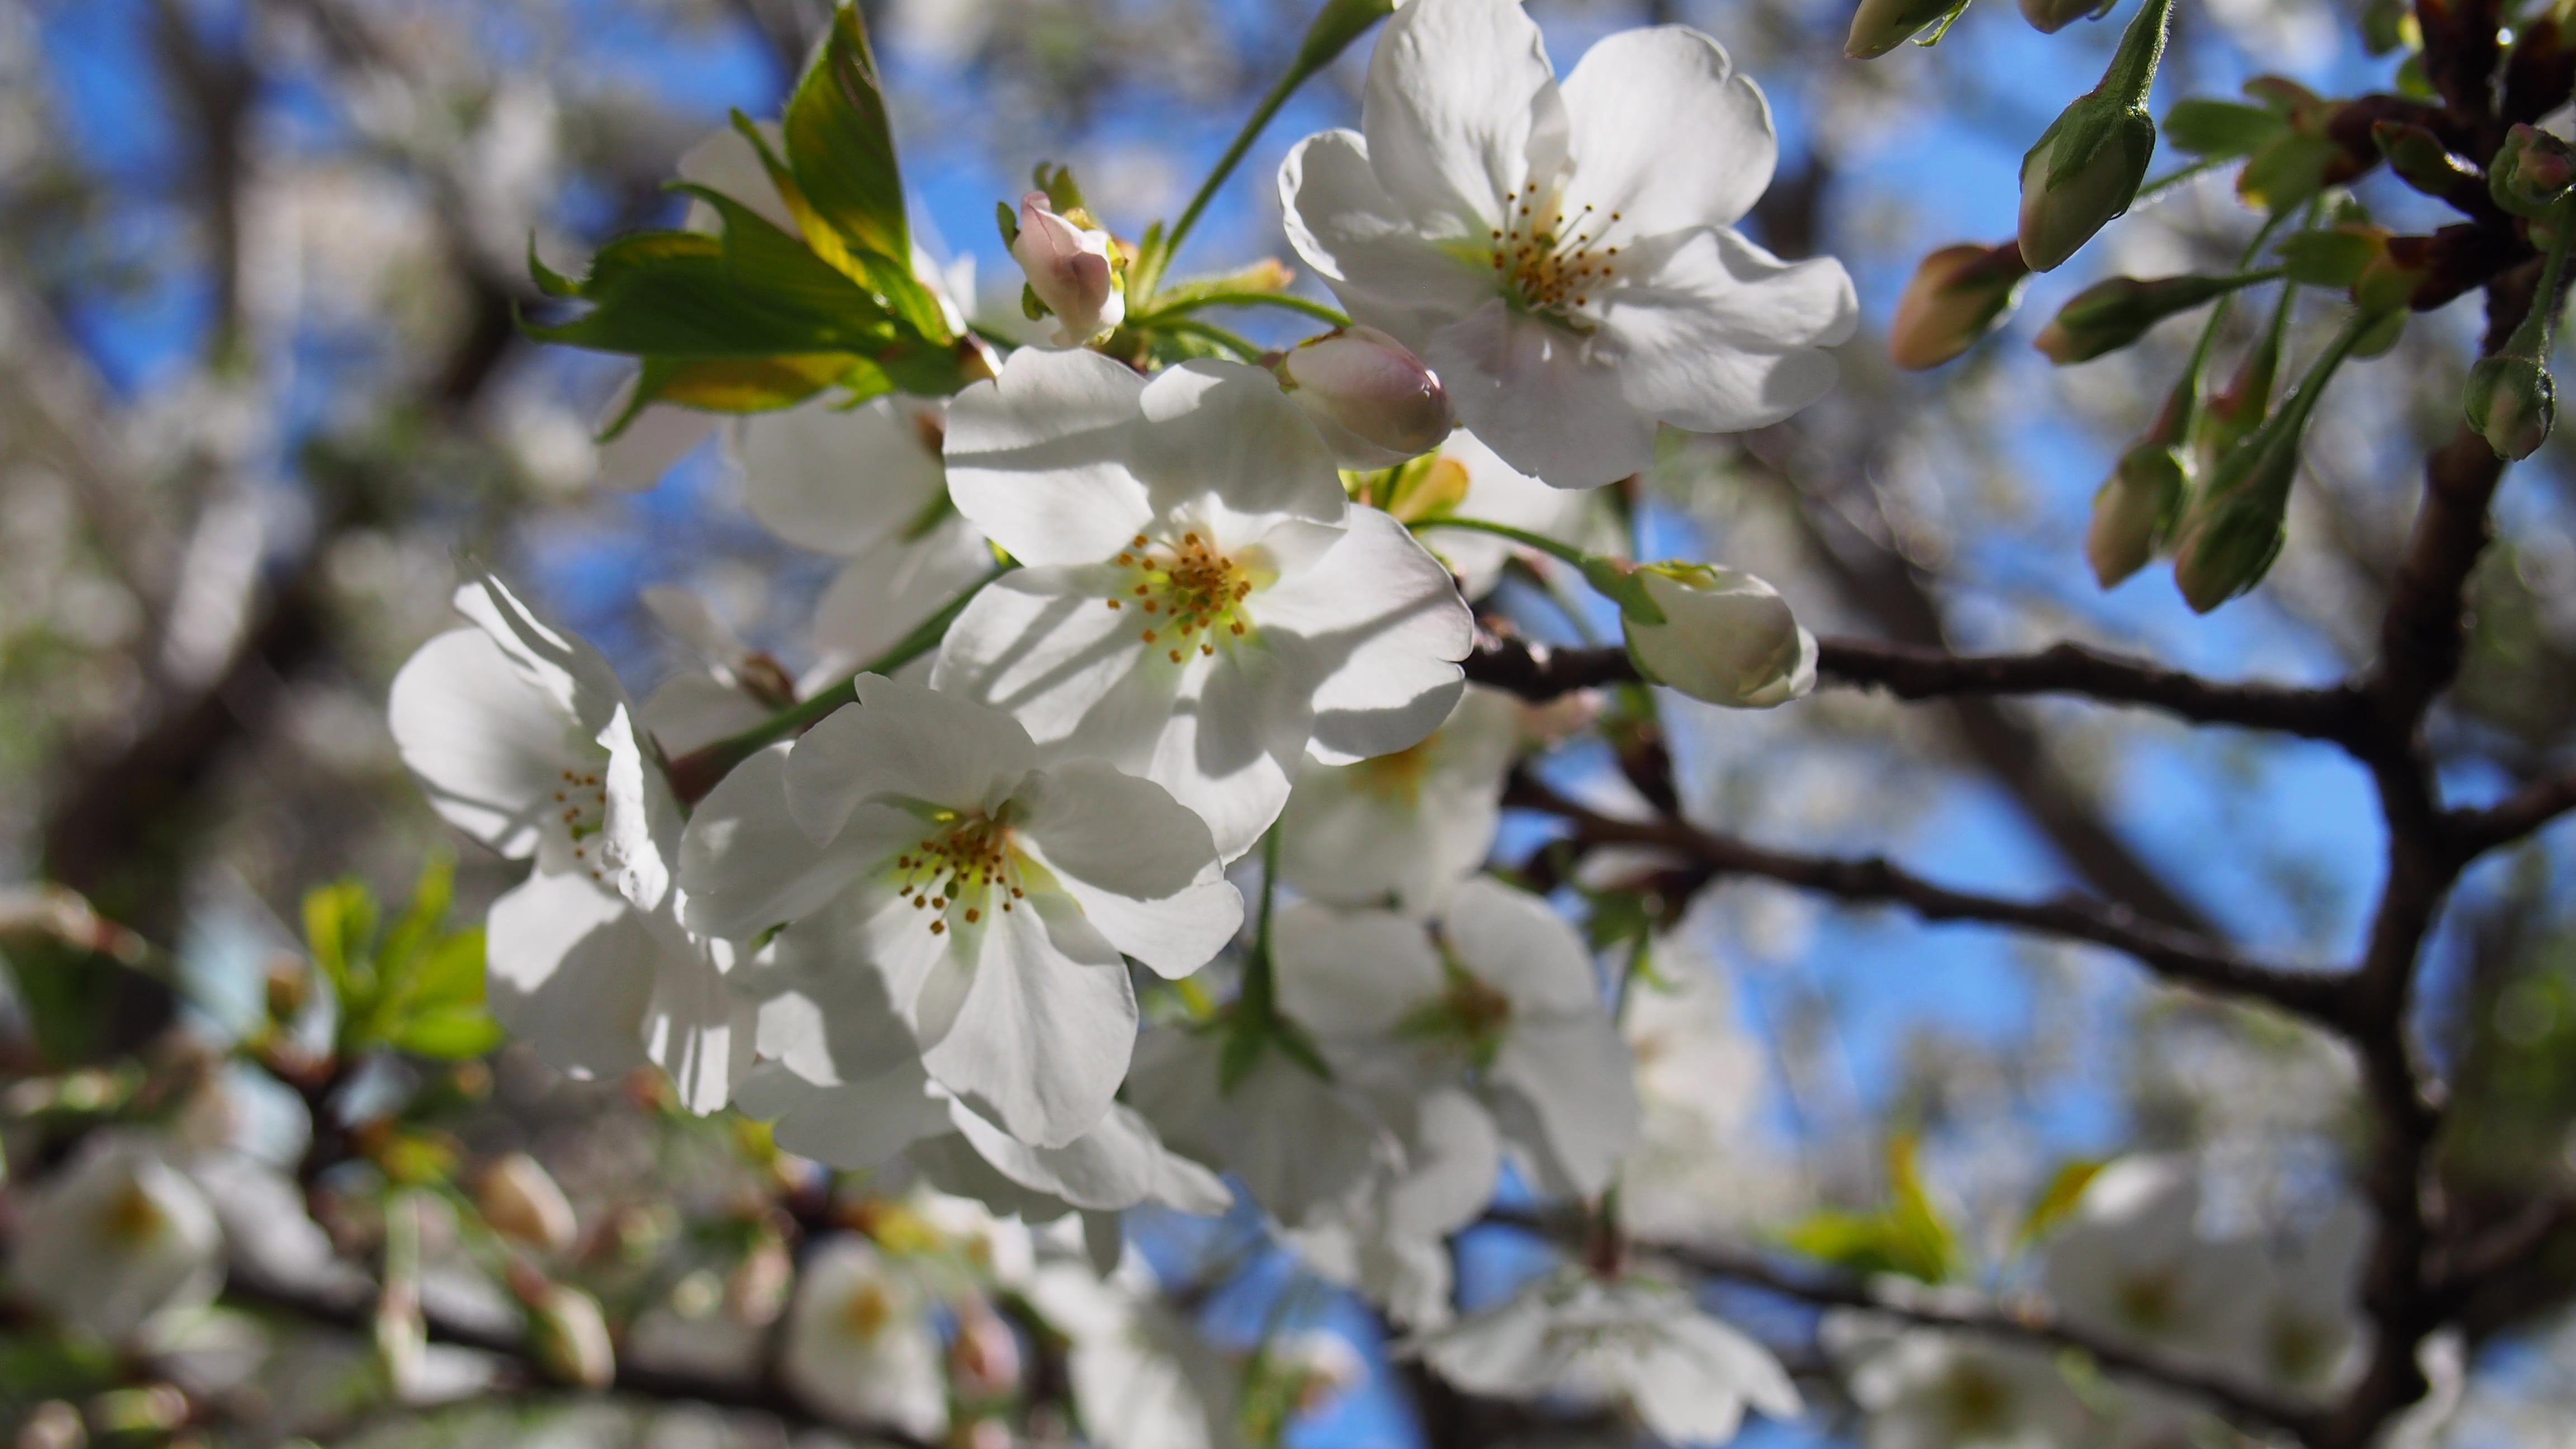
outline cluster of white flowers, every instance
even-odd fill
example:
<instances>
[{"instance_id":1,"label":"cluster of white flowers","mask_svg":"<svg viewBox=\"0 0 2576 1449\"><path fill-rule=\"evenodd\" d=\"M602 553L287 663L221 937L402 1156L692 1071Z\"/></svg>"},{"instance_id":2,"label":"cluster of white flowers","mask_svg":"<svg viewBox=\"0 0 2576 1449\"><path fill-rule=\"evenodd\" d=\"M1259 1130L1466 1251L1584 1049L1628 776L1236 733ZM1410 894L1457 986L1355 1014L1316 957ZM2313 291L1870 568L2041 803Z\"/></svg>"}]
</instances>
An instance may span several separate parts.
<instances>
[{"instance_id":1,"label":"cluster of white flowers","mask_svg":"<svg viewBox=\"0 0 2576 1449\"><path fill-rule=\"evenodd\" d=\"M2122 1158L2101 1169L2045 1244L2036 1285L2061 1321L2103 1338L2157 1352L2248 1389L2319 1399L2346 1386L2360 1365L2359 1296L2364 1217L2357 1204L2343 1203L2294 1238L2225 1237L2204 1231L2203 1181L2195 1164L2173 1156ZM1827 1337L1847 1369L1850 1392L1869 1419L1869 1449L1951 1449L1974 1445L2157 1446L2203 1442L2207 1417L2192 1400L2136 1385L2079 1382L2048 1349L1849 1315L1830 1321Z\"/></svg>"},{"instance_id":2,"label":"cluster of white flowers","mask_svg":"<svg viewBox=\"0 0 2576 1449\"><path fill-rule=\"evenodd\" d=\"M456 596L469 625L425 645L393 688L394 735L437 808L462 831L535 869L490 912L493 1010L552 1066L586 1076L659 1065L695 1112L731 1105L771 1122L781 1147L843 1170L904 1161L938 1188L1034 1223L1078 1215L1104 1244L1129 1206L1224 1212L1230 1174L1315 1268L1386 1305L1436 1367L1485 1392L1622 1395L1671 1438L1725 1438L1746 1405L1787 1414L1797 1399L1769 1355L1672 1292L1619 1277L1542 1278L1495 1315L1453 1324L1446 1238L1486 1211L1507 1163L1542 1192L1597 1203L1639 1133L1635 1067L1591 950L1548 902L1483 874L1508 769L1545 726L1464 680L1473 598L1494 587L1519 537L1582 559L1604 541L1587 489L1645 468L1659 425L1730 431L1777 421L1823 393L1856 309L1836 262L1780 263L1730 228L1768 185L1775 149L1766 102L1706 35L1670 26L1604 40L1562 86L1515 0L1415 0L1388 21L1370 66L1363 130L1310 137L1281 171L1290 236L1354 319L1263 366L1193 357L1151 373L1092 348L1122 325L1131 249L1031 192L1006 230L1052 332L949 400L814 401L738 423L731 438L751 512L790 542L850 561L818 606L804 711L765 748L704 749L766 714L734 672L675 681L638 707L601 656L483 573ZM1645 675L1721 704L1772 706L1812 683L1813 642L1759 579L1680 563L1648 566L1623 606ZM891 1382L931 1346L870 1328L905 1301L863 1251L809 1268L794 1321L867 1338ZM690 153L684 175L793 226L750 138L730 131ZM648 475L705 430L657 404L619 467ZM929 622L937 639L854 678ZM928 1431L927 1400L872 1407ZM1221 961L1236 998L1188 980Z\"/></svg>"}]
</instances>

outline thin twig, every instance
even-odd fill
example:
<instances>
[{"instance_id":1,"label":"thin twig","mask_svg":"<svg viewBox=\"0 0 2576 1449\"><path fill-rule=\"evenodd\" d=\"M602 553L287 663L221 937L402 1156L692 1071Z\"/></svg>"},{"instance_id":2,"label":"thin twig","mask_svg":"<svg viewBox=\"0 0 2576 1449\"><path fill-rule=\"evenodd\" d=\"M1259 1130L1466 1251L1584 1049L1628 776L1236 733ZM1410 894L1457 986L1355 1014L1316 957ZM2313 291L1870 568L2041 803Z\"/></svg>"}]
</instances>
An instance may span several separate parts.
<instances>
[{"instance_id":1,"label":"thin twig","mask_svg":"<svg viewBox=\"0 0 2576 1449\"><path fill-rule=\"evenodd\" d=\"M1819 642L1818 674L1824 682L1886 691L1909 702L1965 695L2017 696L2058 693L2107 703L2144 705L2196 723L2230 725L2328 741L2356 739L2368 724L2364 698L2354 686L2307 687L2215 681L2139 659L2065 641L2029 654L1958 655L1935 649L1846 638L1828 638ZM1485 635L1465 665L1471 679L1529 698L1545 698L1579 689L1639 679L1623 647L1553 649L1513 638Z\"/></svg>"},{"instance_id":2,"label":"thin twig","mask_svg":"<svg viewBox=\"0 0 2576 1449\"><path fill-rule=\"evenodd\" d=\"M2539 831L2563 815L2576 811L2576 773L2534 782L2495 805L2484 809L2454 812L2449 821L2459 848L2472 856L2511 843Z\"/></svg>"},{"instance_id":3,"label":"thin twig","mask_svg":"<svg viewBox=\"0 0 2576 1449\"><path fill-rule=\"evenodd\" d=\"M2115 949L2137 960L2169 983L2262 1003L2330 1027L2337 1024L2339 977L2256 962L2204 937L2151 922L2124 907L2069 894L2045 901L2016 901L1953 890L1920 878L1881 858L1850 859L1784 852L1717 835L1668 816L1643 821L1611 818L1564 797L1531 777L1516 775L1504 803L1559 816L1589 843L1637 845L1666 850L1685 858L1711 877L1759 876L1852 901L1902 904L1931 921L1980 921Z\"/></svg>"}]
</instances>

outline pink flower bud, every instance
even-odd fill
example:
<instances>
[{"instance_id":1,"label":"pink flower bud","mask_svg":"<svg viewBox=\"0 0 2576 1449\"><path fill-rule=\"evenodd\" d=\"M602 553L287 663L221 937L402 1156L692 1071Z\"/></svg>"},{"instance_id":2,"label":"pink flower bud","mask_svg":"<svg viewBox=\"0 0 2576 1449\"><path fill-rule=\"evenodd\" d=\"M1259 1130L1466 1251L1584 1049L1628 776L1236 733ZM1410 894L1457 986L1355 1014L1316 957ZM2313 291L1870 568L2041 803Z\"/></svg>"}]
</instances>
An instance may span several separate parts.
<instances>
[{"instance_id":1,"label":"pink flower bud","mask_svg":"<svg viewBox=\"0 0 2576 1449\"><path fill-rule=\"evenodd\" d=\"M1283 385L1316 424L1344 467L1367 470L1390 467L1440 446L1456 423L1441 380L1416 356L1390 335L1371 327L1354 325L1308 340L1287 353L1276 367Z\"/></svg>"},{"instance_id":2,"label":"pink flower bud","mask_svg":"<svg viewBox=\"0 0 2576 1449\"><path fill-rule=\"evenodd\" d=\"M1010 247L1038 301L1058 319L1057 345L1080 346L1116 328L1124 317L1123 283L1113 262L1111 238L1105 231L1084 226L1047 208L1047 194L1032 190L1021 201L1018 233Z\"/></svg>"}]
</instances>

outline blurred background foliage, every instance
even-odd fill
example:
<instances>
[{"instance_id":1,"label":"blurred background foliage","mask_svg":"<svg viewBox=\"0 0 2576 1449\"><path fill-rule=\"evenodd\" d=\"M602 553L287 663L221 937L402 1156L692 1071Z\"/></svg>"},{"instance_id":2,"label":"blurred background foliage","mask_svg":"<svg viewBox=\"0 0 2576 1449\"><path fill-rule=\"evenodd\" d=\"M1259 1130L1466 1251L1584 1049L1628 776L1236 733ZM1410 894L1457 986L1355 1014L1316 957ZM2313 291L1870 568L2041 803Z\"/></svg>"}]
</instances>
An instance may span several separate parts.
<instances>
[{"instance_id":1,"label":"blurred background foliage","mask_svg":"<svg viewBox=\"0 0 2576 1449\"><path fill-rule=\"evenodd\" d=\"M696 656L634 603L639 584L682 585L791 670L813 656L803 620L830 566L752 525L716 448L652 479L592 441L617 369L519 339L529 248L567 268L614 231L674 218L673 158L735 108L772 112L824 17L819 0L0 0L0 875L13 994L0 1034L12 1178L59 1156L87 1116L197 1101L225 1043L252 1042L294 1086L297 962L394 970L360 916L435 896L420 933L475 919L508 868L471 851L421 877L446 839L396 760L381 712L392 669L447 618L459 556L495 564L610 653L639 694ZM2262 592L2208 620L2185 611L2160 570L2102 595L2080 549L2092 491L2182 366L2187 328L2064 372L2026 346L2056 304L2095 275L2230 271L2254 224L2221 178L2171 190L2032 290L2006 331L1940 373L1893 371L1880 333L1913 262L1936 245L2008 235L2020 151L2110 53L2109 24L2040 37L2002 4L1973 6L1938 47L1846 62L1844 8L1779 0L1530 0L1562 65L1610 28L1678 20L1707 28L1766 86L1784 136L1780 176L1747 228L1781 255L1844 257L1866 313L1835 395L1791 424L1741 439L1671 439L1640 516L1649 549L1756 569L1818 630L1977 650L2087 639L2222 675L2325 682L2366 664L2427 451L2453 429L2476 302L2419 319L2393 354L2349 369L2312 429L2286 555ZM1995 1276L2032 1204L2064 1167L2136 1148L2192 1150L2223 1169L2220 1212L2256 1229L2297 1221L2348 1179L2359 1133L2353 1065L2332 1042L2273 1017L2161 991L2112 958L1730 882L1702 894L1672 959L1716 1027L1659 1096L1630 1209L1642 1231L1743 1236L1784 1226L1877 1266ZM1668 708L1663 740L1693 816L1783 847L1889 854L1945 881L2019 895L2077 886L2287 959L2327 962L2351 951L2383 867L2365 776L2334 749L2060 702L1915 705L1830 690L1773 715ZM1298 41L1303 0L883 0L869 4L927 237L1008 311L1018 286L988 218L1038 161L1075 161L1094 210L1123 235L1173 208ZM327 1130L376 1130L375 1169L430 1184L520 1149L539 1157L579 1209L591 1289L638 1325L674 1294L731 1293L801 1200L756 1129L672 1113L648 1084L566 1084L511 1049L481 1062L470 1000L431 991L370 1029L404 1046L397 1125L315 1124L274 1094L236 1093L223 1132L304 1151ZM2502 1220L2569 1175L2576 1079L2576 866L2563 830L2473 872L2432 951L2420 1025L2458 1105L2440 1172L2464 1213ZM2567 767L2576 750L2576 477L2563 436L2513 473L2474 590L2476 631L2462 687L2433 717L2444 783L2473 800ZM1363 1312L1229 1226L1145 1225L1176 1311L1238 1348L1285 1327L1327 1327L1368 1351L1367 1383L1281 1425L1301 1445L1458 1442L1419 1423ZM637 1399L404 1410L269 1385L245 1433L481 1444L542 1424L572 1442L694 1443L775 1431ZM2472 1315L2473 1390L2454 1443L2559 1443L2576 1409L2576 1340L2560 1332L2576 1259L2547 1259ZM2181 7L2159 94L2222 93L2265 71L2341 94L2387 83L2336 0L2215 0ZM1270 175L1298 135L1356 116L1357 51L1273 126L1201 234L1210 267L1285 253ZM1527 1246L1501 1225L1461 1241L1469 1303L1527 1271ZM1611 616L1516 585L1503 596L1525 633L1564 639ZM1848 1443L1855 1424L1826 1392L1805 1425L1756 1430L1762 1443ZM1912 1196L1931 1202L1965 1246L1866 1229ZM63 927L39 880L74 888L124 931ZM0 1418L31 1412L44 1373L0 1359ZM2363 194L2401 228L2432 205L2381 176ZM1566 781L1615 781L1607 757L1557 762ZM2293 320L2306 351L2334 324L2323 300ZM1514 817L1503 855L1539 850L1546 826ZM1750 1320L1794 1343L1802 1321L1774 1304ZM2249 307L2219 349L2232 358L2260 321ZM382 1223L325 1223L350 1241L377 1241ZM393 974L437 971L424 938Z\"/></svg>"}]
</instances>

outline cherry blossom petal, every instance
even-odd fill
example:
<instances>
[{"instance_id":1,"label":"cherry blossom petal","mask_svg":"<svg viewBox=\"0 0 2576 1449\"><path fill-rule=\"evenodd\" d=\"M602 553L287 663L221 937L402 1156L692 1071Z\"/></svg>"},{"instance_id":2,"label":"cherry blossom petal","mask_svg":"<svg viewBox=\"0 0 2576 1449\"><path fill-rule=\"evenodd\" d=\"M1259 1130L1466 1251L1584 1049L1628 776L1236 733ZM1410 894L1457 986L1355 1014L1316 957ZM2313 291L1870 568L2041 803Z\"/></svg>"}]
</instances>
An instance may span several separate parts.
<instances>
[{"instance_id":1,"label":"cherry blossom petal","mask_svg":"<svg viewBox=\"0 0 2576 1449\"><path fill-rule=\"evenodd\" d=\"M641 1026L654 988L655 973L650 967L663 945L625 901L582 876L539 874L493 901L487 924L487 967L491 1010L512 1035L531 1044L548 1065L581 1077L612 1077L646 1063Z\"/></svg>"},{"instance_id":2,"label":"cherry blossom petal","mask_svg":"<svg viewBox=\"0 0 2576 1449\"><path fill-rule=\"evenodd\" d=\"M1130 467L1140 392L1148 385L1130 369L1088 349L1053 351L1027 347L1011 355L997 378L970 386L951 403L945 444L950 495L965 516L1025 565L1096 563L1116 553L1152 516L1144 485Z\"/></svg>"},{"instance_id":3,"label":"cherry blossom petal","mask_svg":"<svg viewBox=\"0 0 2576 1449\"><path fill-rule=\"evenodd\" d=\"M1482 239L1499 219L1505 196L1533 180L1550 181L1563 163L1568 121L1539 28L1517 4L1485 0L1413 0L1388 20L1372 55L1362 102L1369 159L1386 190L1427 234Z\"/></svg>"},{"instance_id":4,"label":"cherry blossom petal","mask_svg":"<svg viewBox=\"0 0 2576 1449\"><path fill-rule=\"evenodd\" d=\"M1136 432L1132 467L1147 485L1154 512L1164 515L1183 514L1208 494L1237 516L1284 515L1326 524L1340 523L1349 506L1331 452L1301 409L1284 394L1269 372L1237 363L1194 358L1157 374L1136 399L1145 425ZM1116 552L1127 541L1121 538L1091 558L1096 561Z\"/></svg>"},{"instance_id":5,"label":"cherry blossom petal","mask_svg":"<svg viewBox=\"0 0 2576 1449\"><path fill-rule=\"evenodd\" d=\"M490 636L478 629L458 629L437 636L415 653L394 679L388 709L389 725L405 765L418 777L433 808L452 825L507 858L522 858L536 852L565 769L587 768L596 755L551 696L527 680Z\"/></svg>"},{"instance_id":6,"label":"cherry blossom petal","mask_svg":"<svg viewBox=\"0 0 2576 1449\"><path fill-rule=\"evenodd\" d=\"M1297 1021L1326 1036L1366 1036L1394 1031L1409 1013L1438 998L1444 985L1440 960L1420 923L1380 910L1341 911L1303 900L1279 909L1274 924L1276 986L1280 1005Z\"/></svg>"},{"instance_id":7,"label":"cherry blossom petal","mask_svg":"<svg viewBox=\"0 0 2576 1449\"><path fill-rule=\"evenodd\" d=\"M914 400L882 397L848 410L816 402L743 419L737 451L746 503L753 516L781 538L803 549L855 557L898 535L945 495L936 415Z\"/></svg>"},{"instance_id":8,"label":"cherry blossom petal","mask_svg":"<svg viewBox=\"0 0 2576 1449\"><path fill-rule=\"evenodd\" d=\"M696 808L680 842L681 918L693 930L728 940L743 940L818 910L917 834L917 822L902 812L881 807L861 811L820 848L790 816L786 791L788 746L772 746L737 765Z\"/></svg>"},{"instance_id":9,"label":"cherry blossom petal","mask_svg":"<svg viewBox=\"0 0 2576 1449\"><path fill-rule=\"evenodd\" d=\"M1640 472L1652 464L1656 422L1627 401L1614 360L1563 326L1515 311L1498 298L1433 334L1418 350L1439 375L1462 422L1516 468L1563 488L1593 488Z\"/></svg>"},{"instance_id":10,"label":"cherry blossom petal","mask_svg":"<svg viewBox=\"0 0 2576 1449\"><path fill-rule=\"evenodd\" d=\"M1706 35L1681 25L1627 30L1598 40L1562 84L1578 166L1568 186L1572 201L1594 208L1586 227L1596 242L1733 222L1748 212L1771 182L1778 148L1766 100L1752 80L1736 72L1725 50Z\"/></svg>"},{"instance_id":11,"label":"cherry blossom petal","mask_svg":"<svg viewBox=\"0 0 2576 1449\"><path fill-rule=\"evenodd\" d=\"M1026 730L1008 715L916 684L865 674L854 681L859 705L835 711L801 737L788 758L784 780L789 811L816 842L829 841L860 803L910 801L960 810L996 808L1039 758Z\"/></svg>"},{"instance_id":12,"label":"cherry blossom petal","mask_svg":"<svg viewBox=\"0 0 2576 1449\"><path fill-rule=\"evenodd\" d=\"M1211 959L1239 930L1244 915L1241 894L1224 879L1207 824L1152 782L1122 773L1098 760L1076 759L1050 770L1017 799L1028 808L1020 829L1028 845L1097 929L1117 948L1167 977L1187 976Z\"/></svg>"},{"instance_id":13,"label":"cherry blossom petal","mask_svg":"<svg viewBox=\"0 0 2576 1449\"><path fill-rule=\"evenodd\" d=\"M947 969L967 979L944 1032L924 1031L924 1062L933 1077L997 1120L1014 1138L1043 1147L1063 1146L1092 1128L1106 1111L1126 1071L1136 1031L1136 1004L1123 961L1081 919L1072 901L1053 892L1032 892L1019 909L990 918L972 964L951 962Z\"/></svg>"},{"instance_id":14,"label":"cherry blossom petal","mask_svg":"<svg viewBox=\"0 0 2576 1449\"><path fill-rule=\"evenodd\" d=\"M1740 431L1781 421L1826 394L1839 376L1833 357L1820 350L1848 339L1858 321L1853 285L1839 262L1829 258L1786 264L1730 230L1712 228L1677 240L1649 276L1608 293L1603 326L1622 362L1618 375L1627 402L1637 411L1683 428L1708 432Z\"/></svg>"},{"instance_id":15,"label":"cherry blossom petal","mask_svg":"<svg viewBox=\"0 0 2576 1449\"><path fill-rule=\"evenodd\" d=\"M1459 661L1473 648L1473 619L1445 568L1392 517L1376 509L1355 509L1341 541L1319 563L1257 596L1252 609L1260 627L1288 629L1303 638L1324 678L1313 694L1316 717L1309 752L1328 763L1344 763L1409 747L1449 716L1465 686Z\"/></svg>"},{"instance_id":16,"label":"cherry blossom petal","mask_svg":"<svg viewBox=\"0 0 2576 1449\"><path fill-rule=\"evenodd\" d=\"M1303 259L1332 283L1334 292L1356 321L1382 328L1415 348L1443 323L1474 310L1493 293L1492 275L1481 259L1451 255L1425 243L1408 214L1386 192L1370 163L1366 142L1357 132L1335 129L1302 140L1283 164L1278 181L1289 240Z\"/></svg>"}]
</instances>

